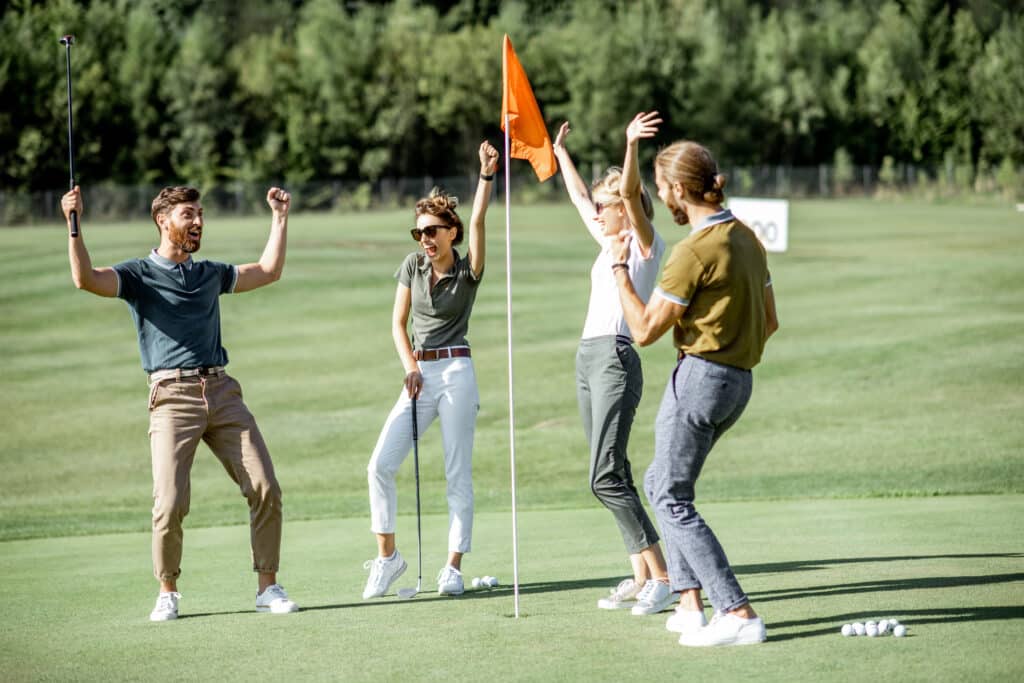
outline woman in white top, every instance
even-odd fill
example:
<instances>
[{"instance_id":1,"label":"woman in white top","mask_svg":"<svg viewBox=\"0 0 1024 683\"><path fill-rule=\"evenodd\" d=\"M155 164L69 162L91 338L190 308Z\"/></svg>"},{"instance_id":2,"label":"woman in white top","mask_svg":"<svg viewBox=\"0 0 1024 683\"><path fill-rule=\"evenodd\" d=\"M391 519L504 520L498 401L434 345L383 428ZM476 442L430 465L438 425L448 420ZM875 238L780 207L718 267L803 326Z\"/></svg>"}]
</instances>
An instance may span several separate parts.
<instances>
[{"instance_id":1,"label":"woman in white top","mask_svg":"<svg viewBox=\"0 0 1024 683\"><path fill-rule=\"evenodd\" d=\"M667 609L675 600L668 588L668 573L657 533L634 485L627 449L628 438L643 386L641 363L624 320L614 277L615 268L626 268L644 300L652 293L665 243L652 226L653 204L642 184L632 192L623 193L620 184L623 170L611 166L589 192L564 145L571 128L566 121L560 128L553 145L570 199L600 250L592 268L590 300L576 360L576 377L579 409L590 448L590 486L595 496L613 513L630 558L634 577L623 581L597 604L601 609L631 608L634 615L653 614ZM628 126L625 164L637 165L637 140L650 136L651 122L636 118ZM613 238L623 232L631 235L629 256L622 263L613 260L609 247Z\"/></svg>"}]
</instances>

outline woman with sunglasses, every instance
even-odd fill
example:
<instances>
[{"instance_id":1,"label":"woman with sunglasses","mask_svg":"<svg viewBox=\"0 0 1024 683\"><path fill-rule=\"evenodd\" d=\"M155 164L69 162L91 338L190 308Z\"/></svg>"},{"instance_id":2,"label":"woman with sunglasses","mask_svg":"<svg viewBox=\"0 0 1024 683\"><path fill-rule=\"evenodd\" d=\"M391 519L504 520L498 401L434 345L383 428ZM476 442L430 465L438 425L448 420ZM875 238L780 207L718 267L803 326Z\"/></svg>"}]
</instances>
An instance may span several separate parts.
<instances>
[{"instance_id":1,"label":"woman with sunglasses","mask_svg":"<svg viewBox=\"0 0 1024 683\"><path fill-rule=\"evenodd\" d=\"M589 233L601 248L591 270L591 293L582 335L576 357L576 377L578 404L590 450L589 478L591 490L601 503L612 512L629 555L634 577L621 581L608 597L598 600L599 609L631 608L633 615L655 614L666 609L676 600L668 586L668 571L658 543L659 537L643 505L633 481L627 446L632 423L643 389L642 367L618 300L609 244L620 234L632 235L631 250L623 261L644 300L652 293L665 243L652 226L653 202L641 184L628 194L620 191L622 169L610 167L588 192L564 144L571 128L566 121L560 128L553 146L568 194ZM637 141L648 136L648 122L635 120L627 128L626 166L636 165Z\"/></svg>"},{"instance_id":2,"label":"woman with sunglasses","mask_svg":"<svg viewBox=\"0 0 1024 683\"><path fill-rule=\"evenodd\" d=\"M365 565L370 572L362 599L383 596L408 566L396 548L395 533L397 506L396 472L413 447L412 409L415 405L418 429L422 434L437 417L441 424L449 514L448 561L437 577L438 593L457 596L465 591L460 566L463 554L470 550L473 515L471 460L479 396L466 333L472 308L485 265L485 219L499 154L486 140L479 147L480 174L469 226L467 251L464 257L454 248L463 241L464 227L456 211L457 199L436 187L415 205L416 226L410 232L423 251L408 254L395 276L398 281L392 317L392 338L405 371L404 387L383 428L368 465L372 531L377 536L378 556ZM411 315L412 339L407 333Z\"/></svg>"}]
</instances>

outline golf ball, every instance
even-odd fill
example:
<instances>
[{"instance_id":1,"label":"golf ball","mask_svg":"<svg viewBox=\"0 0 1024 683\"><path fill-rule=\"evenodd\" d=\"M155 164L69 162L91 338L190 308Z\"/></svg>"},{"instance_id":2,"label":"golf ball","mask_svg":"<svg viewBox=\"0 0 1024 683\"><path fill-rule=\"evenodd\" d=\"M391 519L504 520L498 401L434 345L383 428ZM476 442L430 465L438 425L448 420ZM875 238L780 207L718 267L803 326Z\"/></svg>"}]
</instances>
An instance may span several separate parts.
<instances>
[{"instance_id":1,"label":"golf ball","mask_svg":"<svg viewBox=\"0 0 1024 683\"><path fill-rule=\"evenodd\" d=\"M852 624L852 629L853 627L854 633L858 636L865 635L865 626L861 623L857 622Z\"/></svg>"},{"instance_id":2,"label":"golf ball","mask_svg":"<svg viewBox=\"0 0 1024 683\"><path fill-rule=\"evenodd\" d=\"M901 624L897 624L893 630L893 637L904 637L907 632L907 627Z\"/></svg>"},{"instance_id":3,"label":"golf ball","mask_svg":"<svg viewBox=\"0 0 1024 683\"><path fill-rule=\"evenodd\" d=\"M877 625L873 624L867 624L865 628L866 635L870 637L876 637L879 633Z\"/></svg>"},{"instance_id":4,"label":"golf ball","mask_svg":"<svg viewBox=\"0 0 1024 683\"><path fill-rule=\"evenodd\" d=\"M884 635L889 631L890 625L888 620L884 620L880 621L877 627L879 635Z\"/></svg>"},{"instance_id":5,"label":"golf ball","mask_svg":"<svg viewBox=\"0 0 1024 683\"><path fill-rule=\"evenodd\" d=\"M481 579L478 577L474 577L471 582L471 584L473 588L477 588L481 586Z\"/></svg>"},{"instance_id":6,"label":"golf ball","mask_svg":"<svg viewBox=\"0 0 1024 683\"><path fill-rule=\"evenodd\" d=\"M496 587L500 584L497 578L493 576L488 576L490 577L487 577L489 587Z\"/></svg>"},{"instance_id":7,"label":"golf ball","mask_svg":"<svg viewBox=\"0 0 1024 683\"><path fill-rule=\"evenodd\" d=\"M848 637L854 635L854 630L852 624L844 624L841 629L841 633L844 637Z\"/></svg>"}]
</instances>

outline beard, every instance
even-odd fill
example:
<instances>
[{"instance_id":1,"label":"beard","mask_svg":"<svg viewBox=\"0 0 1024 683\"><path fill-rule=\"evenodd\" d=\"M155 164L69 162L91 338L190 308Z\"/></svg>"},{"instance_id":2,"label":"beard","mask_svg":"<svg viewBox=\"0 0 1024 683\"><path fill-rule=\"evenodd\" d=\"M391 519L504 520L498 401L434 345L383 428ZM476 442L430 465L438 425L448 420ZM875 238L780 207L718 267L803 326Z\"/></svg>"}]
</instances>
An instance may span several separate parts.
<instances>
[{"instance_id":1,"label":"beard","mask_svg":"<svg viewBox=\"0 0 1024 683\"><path fill-rule=\"evenodd\" d=\"M675 223L681 226L687 225L690 221L687 213L684 207L679 205L666 203L666 207L670 210Z\"/></svg>"},{"instance_id":2,"label":"beard","mask_svg":"<svg viewBox=\"0 0 1024 683\"><path fill-rule=\"evenodd\" d=\"M189 229L172 226L170 233L170 239L172 243L184 252L189 254L197 252L200 248L201 237L192 237L189 233Z\"/></svg>"}]
</instances>

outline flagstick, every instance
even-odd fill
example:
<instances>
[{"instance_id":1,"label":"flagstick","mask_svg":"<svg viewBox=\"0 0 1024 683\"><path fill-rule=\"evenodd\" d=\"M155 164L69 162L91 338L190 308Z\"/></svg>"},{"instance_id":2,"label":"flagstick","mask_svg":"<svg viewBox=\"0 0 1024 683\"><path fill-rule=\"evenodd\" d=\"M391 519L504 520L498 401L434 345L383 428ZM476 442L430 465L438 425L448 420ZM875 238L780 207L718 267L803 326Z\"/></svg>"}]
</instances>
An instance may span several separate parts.
<instances>
[{"instance_id":1,"label":"flagstick","mask_svg":"<svg viewBox=\"0 0 1024 683\"><path fill-rule=\"evenodd\" d=\"M510 124L509 117L506 113L505 122L505 134L504 138L506 238L506 294L508 354L509 421L510 454L511 466L512 528L513 548L513 569L514 607L515 619L519 618L518 534L517 529L516 480L515 435L512 343L511 272L510 195Z\"/></svg>"}]
</instances>

